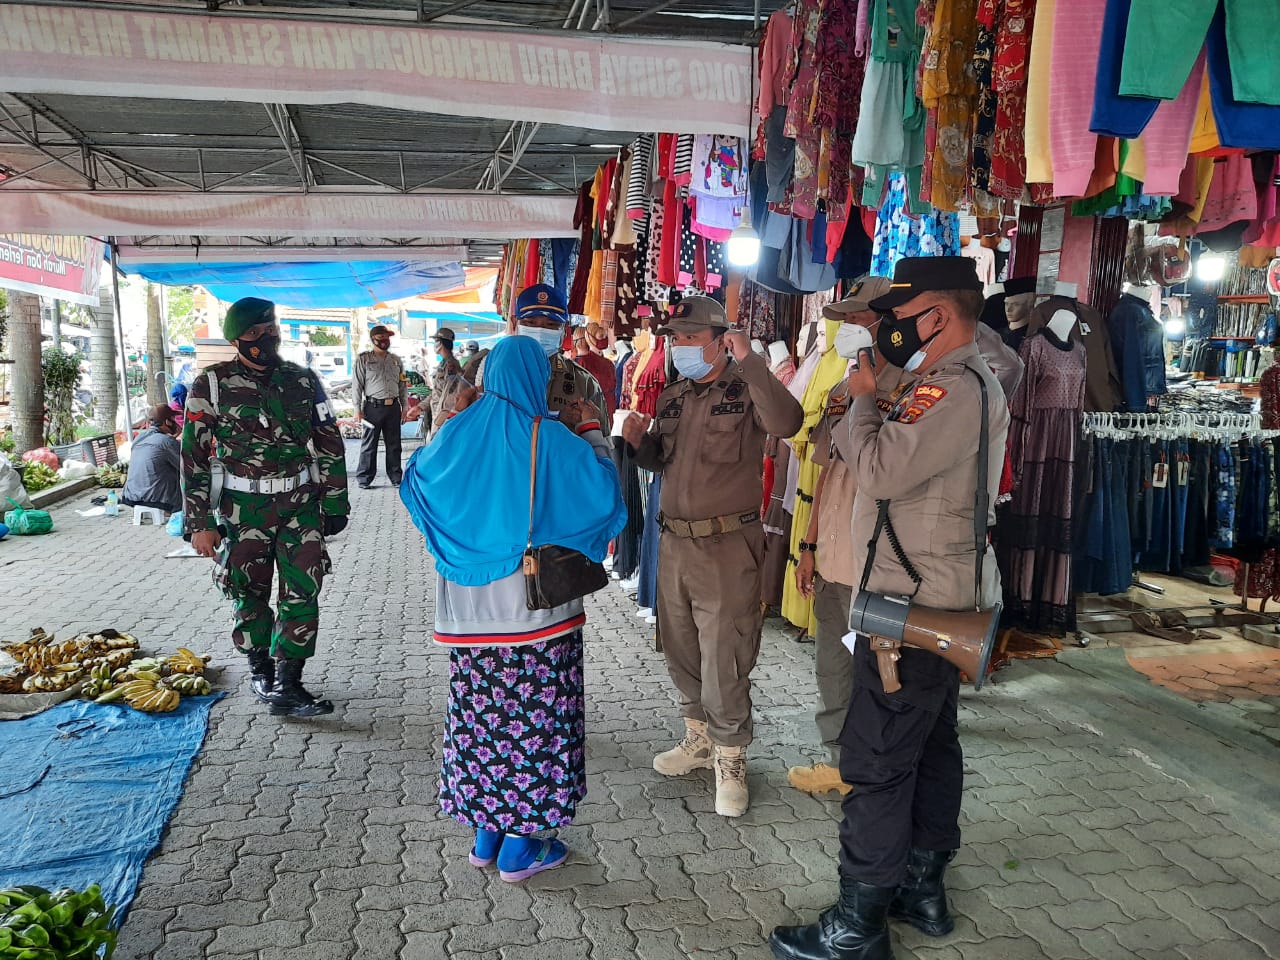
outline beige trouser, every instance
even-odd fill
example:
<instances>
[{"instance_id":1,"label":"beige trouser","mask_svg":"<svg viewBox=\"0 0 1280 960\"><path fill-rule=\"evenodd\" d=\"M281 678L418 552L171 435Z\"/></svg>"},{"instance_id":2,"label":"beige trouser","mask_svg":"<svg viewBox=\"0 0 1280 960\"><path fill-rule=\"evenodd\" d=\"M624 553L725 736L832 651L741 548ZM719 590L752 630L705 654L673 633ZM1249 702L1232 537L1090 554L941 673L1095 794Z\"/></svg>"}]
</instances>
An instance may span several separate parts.
<instances>
[{"instance_id":1,"label":"beige trouser","mask_svg":"<svg viewBox=\"0 0 1280 960\"><path fill-rule=\"evenodd\" d=\"M672 680L680 693L684 717L707 722L710 740L720 746L747 746L752 739L750 675L759 654L762 624L760 598L764 534L758 523L718 537L684 539L663 531L660 540L657 591L657 613L662 648Z\"/></svg>"},{"instance_id":2,"label":"beige trouser","mask_svg":"<svg viewBox=\"0 0 1280 960\"><path fill-rule=\"evenodd\" d=\"M838 767L840 760L840 739L853 686L853 657L841 640L848 631L849 611L853 592L850 586L823 580L820 576L815 579L815 599L814 612L817 623L815 639L815 670L820 702L815 718L819 734L832 759L832 764Z\"/></svg>"}]
</instances>

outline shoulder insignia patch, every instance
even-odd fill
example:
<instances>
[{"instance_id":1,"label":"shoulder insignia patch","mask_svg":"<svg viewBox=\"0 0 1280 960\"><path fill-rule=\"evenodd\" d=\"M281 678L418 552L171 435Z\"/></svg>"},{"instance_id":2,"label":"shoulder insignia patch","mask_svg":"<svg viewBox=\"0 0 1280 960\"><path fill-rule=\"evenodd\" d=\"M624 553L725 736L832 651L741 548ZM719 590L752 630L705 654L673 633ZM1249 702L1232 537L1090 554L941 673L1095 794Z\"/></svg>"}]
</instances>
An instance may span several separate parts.
<instances>
[{"instance_id":1,"label":"shoulder insignia patch","mask_svg":"<svg viewBox=\"0 0 1280 960\"><path fill-rule=\"evenodd\" d=\"M941 387L925 384L920 384L909 394L904 394L895 406L890 419L896 422L907 424L912 424L919 420L925 413L947 395L947 391Z\"/></svg>"},{"instance_id":2,"label":"shoulder insignia patch","mask_svg":"<svg viewBox=\"0 0 1280 960\"><path fill-rule=\"evenodd\" d=\"M724 401L731 402L738 400L742 395L746 385L739 381L735 381L726 388L724 394Z\"/></svg>"}]
</instances>

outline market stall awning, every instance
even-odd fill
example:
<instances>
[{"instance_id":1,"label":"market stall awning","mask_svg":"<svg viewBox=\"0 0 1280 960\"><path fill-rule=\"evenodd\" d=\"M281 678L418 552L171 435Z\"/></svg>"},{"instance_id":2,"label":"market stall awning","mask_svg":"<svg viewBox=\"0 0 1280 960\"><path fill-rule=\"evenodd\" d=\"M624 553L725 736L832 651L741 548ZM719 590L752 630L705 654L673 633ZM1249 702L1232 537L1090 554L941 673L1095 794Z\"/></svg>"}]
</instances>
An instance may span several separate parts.
<instances>
[{"instance_id":1,"label":"market stall awning","mask_svg":"<svg viewBox=\"0 0 1280 960\"><path fill-rule=\"evenodd\" d=\"M338 262L191 264L140 264L129 267L128 271L151 281L168 285L201 285L223 302L232 302L244 296L257 296L298 307L372 307L388 301L455 287L464 280L464 269L457 263L391 262Z\"/></svg>"}]
</instances>

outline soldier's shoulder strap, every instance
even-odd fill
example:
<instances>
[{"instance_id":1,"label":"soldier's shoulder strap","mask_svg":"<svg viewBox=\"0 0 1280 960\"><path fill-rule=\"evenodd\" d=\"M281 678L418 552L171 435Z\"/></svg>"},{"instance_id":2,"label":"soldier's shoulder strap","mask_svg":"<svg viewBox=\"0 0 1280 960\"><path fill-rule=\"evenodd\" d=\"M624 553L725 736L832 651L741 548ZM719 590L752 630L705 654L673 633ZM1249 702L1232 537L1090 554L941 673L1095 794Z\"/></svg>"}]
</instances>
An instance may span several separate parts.
<instances>
[{"instance_id":1,"label":"soldier's shoulder strap","mask_svg":"<svg viewBox=\"0 0 1280 960\"><path fill-rule=\"evenodd\" d=\"M219 402L219 389L217 372L211 368L206 370L206 374L209 386L209 395L210 403L216 416L220 415Z\"/></svg>"}]
</instances>

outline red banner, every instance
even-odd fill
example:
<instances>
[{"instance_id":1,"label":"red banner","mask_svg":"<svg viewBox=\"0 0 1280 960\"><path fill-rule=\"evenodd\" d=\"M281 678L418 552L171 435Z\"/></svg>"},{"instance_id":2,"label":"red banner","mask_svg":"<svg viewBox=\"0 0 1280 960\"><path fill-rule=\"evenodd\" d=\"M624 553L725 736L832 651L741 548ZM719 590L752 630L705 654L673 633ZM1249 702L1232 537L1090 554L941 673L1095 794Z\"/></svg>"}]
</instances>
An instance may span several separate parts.
<instances>
[{"instance_id":1,"label":"red banner","mask_svg":"<svg viewBox=\"0 0 1280 960\"><path fill-rule=\"evenodd\" d=\"M78 236L55 236L32 234L0 234L0 287L95 307L99 301L99 283L105 245L99 240Z\"/></svg>"}]
</instances>

